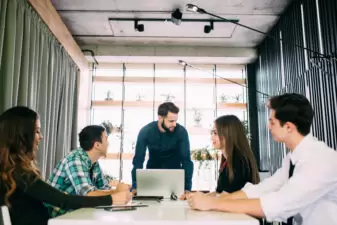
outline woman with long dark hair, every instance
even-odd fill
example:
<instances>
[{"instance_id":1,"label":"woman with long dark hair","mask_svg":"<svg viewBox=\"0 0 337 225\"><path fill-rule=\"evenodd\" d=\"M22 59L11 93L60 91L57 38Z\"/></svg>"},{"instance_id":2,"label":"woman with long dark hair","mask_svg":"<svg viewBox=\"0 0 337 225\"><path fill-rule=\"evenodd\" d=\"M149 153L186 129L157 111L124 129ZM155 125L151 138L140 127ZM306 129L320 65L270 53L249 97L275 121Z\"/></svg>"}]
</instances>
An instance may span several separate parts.
<instances>
[{"instance_id":1,"label":"woman with long dark hair","mask_svg":"<svg viewBox=\"0 0 337 225\"><path fill-rule=\"evenodd\" d=\"M40 129L40 121L36 112L26 107L18 106L6 111L0 115L0 205L8 205L11 219L13 225L46 225L49 218L48 210L43 203L47 203L65 209L74 209L84 207L93 207L102 205L123 204L129 201L131 197L131 193L127 192L123 192L105 196L93 197L67 195L50 186L41 179L40 173L35 163L35 160L38 149L38 143L43 139Z\"/></svg>"},{"instance_id":2,"label":"woman with long dark hair","mask_svg":"<svg viewBox=\"0 0 337 225\"><path fill-rule=\"evenodd\" d=\"M218 182L216 190L213 194L218 193L231 193L240 190L248 182L255 184L259 183L259 175L256 161L247 139L242 122L234 115L226 115L217 118L214 122L214 125L211 132L212 143L214 148L221 150L222 154Z\"/></svg>"}]
</instances>

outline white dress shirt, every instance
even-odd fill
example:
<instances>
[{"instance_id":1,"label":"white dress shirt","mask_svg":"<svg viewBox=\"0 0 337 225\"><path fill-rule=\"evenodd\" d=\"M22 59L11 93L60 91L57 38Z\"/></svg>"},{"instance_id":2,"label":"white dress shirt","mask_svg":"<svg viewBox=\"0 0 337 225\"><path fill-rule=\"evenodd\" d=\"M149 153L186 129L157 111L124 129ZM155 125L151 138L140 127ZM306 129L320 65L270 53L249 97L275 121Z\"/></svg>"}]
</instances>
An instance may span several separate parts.
<instances>
[{"instance_id":1,"label":"white dress shirt","mask_svg":"<svg viewBox=\"0 0 337 225\"><path fill-rule=\"evenodd\" d=\"M287 154L283 161L282 167L276 171L274 175L255 185L249 183L242 189L249 198L260 198L261 206L267 221L286 221L289 217L294 216L294 223L300 225L337 224L337 152L324 143L317 140L310 135L307 135L294 150L293 153ZM289 175L290 159L295 166L293 176L289 179Z\"/></svg>"}]
</instances>

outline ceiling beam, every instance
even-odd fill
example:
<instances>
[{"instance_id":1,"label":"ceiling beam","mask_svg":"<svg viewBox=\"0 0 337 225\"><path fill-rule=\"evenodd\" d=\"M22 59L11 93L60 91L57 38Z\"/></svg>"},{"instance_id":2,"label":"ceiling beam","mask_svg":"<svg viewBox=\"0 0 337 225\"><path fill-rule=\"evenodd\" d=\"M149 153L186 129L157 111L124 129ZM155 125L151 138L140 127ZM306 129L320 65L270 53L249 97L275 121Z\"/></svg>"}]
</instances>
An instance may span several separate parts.
<instances>
[{"instance_id":1,"label":"ceiling beam","mask_svg":"<svg viewBox=\"0 0 337 225\"><path fill-rule=\"evenodd\" d=\"M256 57L256 49L247 47L218 47L196 46L166 46L164 45L160 46L132 45L128 46L108 45L84 45L81 47L93 50L97 56L192 56L199 57L197 56L214 57Z\"/></svg>"},{"instance_id":2,"label":"ceiling beam","mask_svg":"<svg viewBox=\"0 0 337 225\"><path fill-rule=\"evenodd\" d=\"M99 62L133 62L144 63L148 62L153 63L178 63L178 58L189 63L208 63L215 64L221 63L246 64L254 61L257 57L256 49L252 48L217 47L195 46L191 47L187 46L128 46L106 45L83 45L82 48L90 49L95 52L95 56Z\"/></svg>"}]
</instances>

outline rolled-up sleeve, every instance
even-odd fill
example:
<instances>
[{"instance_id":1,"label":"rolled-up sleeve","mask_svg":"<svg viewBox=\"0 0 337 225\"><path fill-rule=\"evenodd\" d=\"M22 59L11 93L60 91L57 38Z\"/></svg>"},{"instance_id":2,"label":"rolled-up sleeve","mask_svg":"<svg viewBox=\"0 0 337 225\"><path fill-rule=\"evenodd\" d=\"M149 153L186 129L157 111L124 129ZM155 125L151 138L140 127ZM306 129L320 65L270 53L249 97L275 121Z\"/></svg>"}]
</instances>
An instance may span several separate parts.
<instances>
[{"instance_id":1,"label":"rolled-up sleeve","mask_svg":"<svg viewBox=\"0 0 337 225\"><path fill-rule=\"evenodd\" d=\"M109 190L113 189L109 183L109 181L105 176L98 163L97 163L94 170L96 174L96 178L95 185L99 190Z\"/></svg>"},{"instance_id":2,"label":"rolled-up sleeve","mask_svg":"<svg viewBox=\"0 0 337 225\"><path fill-rule=\"evenodd\" d=\"M261 206L267 220L268 221L284 221L288 218L295 215L321 198L336 188L337 180L334 169L328 165L315 168L308 164L303 165L299 164L299 165L296 164L294 175L289 180L280 190L265 195L260 198Z\"/></svg>"},{"instance_id":3,"label":"rolled-up sleeve","mask_svg":"<svg viewBox=\"0 0 337 225\"><path fill-rule=\"evenodd\" d=\"M268 193L274 192L280 189L288 180L288 173L290 156L288 154L283 161L282 167L275 172L271 177L267 178L259 183L259 184L255 185L248 183L243 187L242 191L246 194L247 198L251 199L254 198L258 198Z\"/></svg>"}]
</instances>

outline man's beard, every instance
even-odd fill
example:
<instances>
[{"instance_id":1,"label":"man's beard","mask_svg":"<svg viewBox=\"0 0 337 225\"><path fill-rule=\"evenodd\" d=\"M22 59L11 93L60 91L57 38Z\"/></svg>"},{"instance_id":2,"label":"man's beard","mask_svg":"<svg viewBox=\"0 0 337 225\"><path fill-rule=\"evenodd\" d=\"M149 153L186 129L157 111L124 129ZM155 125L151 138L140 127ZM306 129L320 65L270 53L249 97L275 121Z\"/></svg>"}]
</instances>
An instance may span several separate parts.
<instances>
[{"instance_id":1,"label":"man's beard","mask_svg":"<svg viewBox=\"0 0 337 225\"><path fill-rule=\"evenodd\" d=\"M168 127L166 127L163 120L162 124L162 128L167 132L171 132L171 133L175 130L171 131Z\"/></svg>"}]
</instances>

